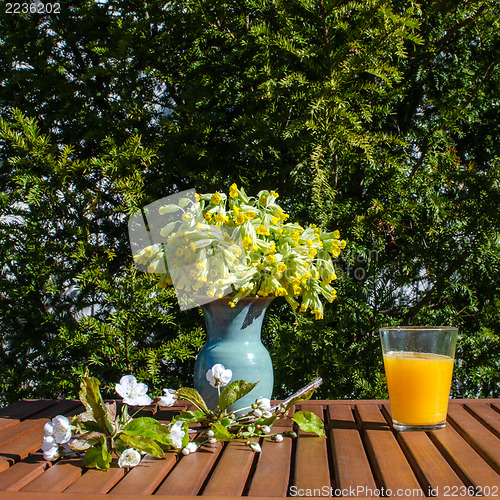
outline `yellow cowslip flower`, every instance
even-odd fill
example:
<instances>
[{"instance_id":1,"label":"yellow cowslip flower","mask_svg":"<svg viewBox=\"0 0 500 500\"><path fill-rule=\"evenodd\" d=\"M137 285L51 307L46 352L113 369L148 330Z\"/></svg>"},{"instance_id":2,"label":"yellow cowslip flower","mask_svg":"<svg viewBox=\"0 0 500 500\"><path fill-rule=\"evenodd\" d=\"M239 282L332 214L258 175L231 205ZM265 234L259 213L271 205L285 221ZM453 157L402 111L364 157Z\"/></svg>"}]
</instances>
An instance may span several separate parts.
<instances>
[{"instance_id":1,"label":"yellow cowslip flower","mask_svg":"<svg viewBox=\"0 0 500 500\"><path fill-rule=\"evenodd\" d=\"M312 247L314 243L312 240L307 240L306 242L306 246L308 247Z\"/></svg>"},{"instance_id":2,"label":"yellow cowslip flower","mask_svg":"<svg viewBox=\"0 0 500 500\"><path fill-rule=\"evenodd\" d=\"M278 217L272 217L271 220L271 224L275 226L280 222L280 218Z\"/></svg>"},{"instance_id":3,"label":"yellow cowslip flower","mask_svg":"<svg viewBox=\"0 0 500 500\"><path fill-rule=\"evenodd\" d=\"M275 242L271 242L270 248L265 251L265 255L272 254L276 253L276 249Z\"/></svg>"},{"instance_id":4,"label":"yellow cowslip flower","mask_svg":"<svg viewBox=\"0 0 500 500\"><path fill-rule=\"evenodd\" d=\"M234 199L236 199L238 196L238 189L236 183L234 183L230 186L229 191L229 196Z\"/></svg>"},{"instance_id":5,"label":"yellow cowslip flower","mask_svg":"<svg viewBox=\"0 0 500 500\"><path fill-rule=\"evenodd\" d=\"M308 250L308 255L311 259L315 257L317 253L317 249L313 248L310 248L309 252Z\"/></svg>"},{"instance_id":6,"label":"yellow cowslip flower","mask_svg":"<svg viewBox=\"0 0 500 500\"><path fill-rule=\"evenodd\" d=\"M196 251L197 247L195 242L191 242L190 245L190 249L194 252Z\"/></svg>"},{"instance_id":7,"label":"yellow cowslip flower","mask_svg":"<svg viewBox=\"0 0 500 500\"><path fill-rule=\"evenodd\" d=\"M245 218L244 214L240 213L237 213L235 217L235 222L240 225L244 223L245 222Z\"/></svg>"},{"instance_id":8,"label":"yellow cowslip flower","mask_svg":"<svg viewBox=\"0 0 500 500\"><path fill-rule=\"evenodd\" d=\"M235 246L231 249L236 257L240 257L242 253L242 251L240 247L239 246Z\"/></svg>"},{"instance_id":9,"label":"yellow cowslip flower","mask_svg":"<svg viewBox=\"0 0 500 500\"><path fill-rule=\"evenodd\" d=\"M311 310L311 314L314 314L315 316L315 320L319 320L324 318L323 314L318 310Z\"/></svg>"},{"instance_id":10,"label":"yellow cowslip flower","mask_svg":"<svg viewBox=\"0 0 500 500\"><path fill-rule=\"evenodd\" d=\"M206 295L211 298L214 297L215 293L213 289L209 289L208 291L207 289Z\"/></svg>"},{"instance_id":11,"label":"yellow cowslip flower","mask_svg":"<svg viewBox=\"0 0 500 500\"><path fill-rule=\"evenodd\" d=\"M276 296L284 296L288 295L288 294L287 290L283 287L277 287L275 293Z\"/></svg>"},{"instance_id":12,"label":"yellow cowslip flower","mask_svg":"<svg viewBox=\"0 0 500 500\"><path fill-rule=\"evenodd\" d=\"M256 213L252 211L248 211L245 213L245 217L250 220L255 218L256 214Z\"/></svg>"},{"instance_id":13,"label":"yellow cowslip flower","mask_svg":"<svg viewBox=\"0 0 500 500\"><path fill-rule=\"evenodd\" d=\"M223 223L225 221L225 217L221 213L217 213L214 218L215 222L218 223Z\"/></svg>"},{"instance_id":14,"label":"yellow cowslip flower","mask_svg":"<svg viewBox=\"0 0 500 500\"><path fill-rule=\"evenodd\" d=\"M277 270L279 273L283 273L287 268L287 266L283 263L279 262L277 266Z\"/></svg>"},{"instance_id":15,"label":"yellow cowslip flower","mask_svg":"<svg viewBox=\"0 0 500 500\"><path fill-rule=\"evenodd\" d=\"M271 189L270 194L276 198L280 197L279 196L279 194L273 190L272 191Z\"/></svg>"},{"instance_id":16,"label":"yellow cowslip flower","mask_svg":"<svg viewBox=\"0 0 500 500\"><path fill-rule=\"evenodd\" d=\"M296 241L299 240L300 236L300 234L301 234L299 230L296 230L292 232L292 239Z\"/></svg>"},{"instance_id":17,"label":"yellow cowslip flower","mask_svg":"<svg viewBox=\"0 0 500 500\"><path fill-rule=\"evenodd\" d=\"M276 261L276 257L273 255L267 255L266 259L266 263L268 264L272 264Z\"/></svg>"},{"instance_id":18,"label":"yellow cowslip flower","mask_svg":"<svg viewBox=\"0 0 500 500\"><path fill-rule=\"evenodd\" d=\"M303 304L300 307L300 312L306 312L308 308L308 306Z\"/></svg>"},{"instance_id":19,"label":"yellow cowslip flower","mask_svg":"<svg viewBox=\"0 0 500 500\"><path fill-rule=\"evenodd\" d=\"M267 230L264 225L260 225L258 229L257 227L256 233L263 236L267 235L271 235L270 234Z\"/></svg>"},{"instance_id":20,"label":"yellow cowslip flower","mask_svg":"<svg viewBox=\"0 0 500 500\"><path fill-rule=\"evenodd\" d=\"M221 201L221 197L219 193L217 192L213 194L211 198L211 203L215 205L218 205Z\"/></svg>"},{"instance_id":21,"label":"yellow cowslip flower","mask_svg":"<svg viewBox=\"0 0 500 500\"><path fill-rule=\"evenodd\" d=\"M232 301L230 301L229 304L230 307L233 308L237 305Z\"/></svg>"},{"instance_id":22,"label":"yellow cowslip flower","mask_svg":"<svg viewBox=\"0 0 500 500\"><path fill-rule=\"evenodd\" d=\"M343 249L345 248L347 243L346 242L345 240L341 240L340 244L340 248Z\"/></svg>"},{"instance_id":23,"label":"yellow cowslip flower","mask_svg":"<svg viewBox=\"0 0 500 500\"><path fill-rule=\"evenodd\" d=\"M206 267L206 265L205 260L201 260L197 262L196 263L196 268L200 270L204 270Z\"/></svg>"},{"instance_id":24,"label":"yellow cowslip flower","mask_svg":"<svg viewBox=\"0 0 500 500\"><path fill-rule=\"evenodd\" d=\"M240 208L236 205L235 205L232 207L235 214L239 214L240 212Z\"/></svg>"},{"instance_id":25,"label":"yellow cowslip flower","mask_svg":"<svg viewBox=\"0 0 500 500\"><path fill-rule=\"evenodd\" d=\"M245 236L243 239L243 245L246 247L252 245L253 241L251 237Z\"/></svg>"},{"instance_id":26,"label":"yellow cowslip flower","mask_svg":"<svg viewBox=\"0 0 500 500\"><path fill-rule=\"evenodd\" d=\"M208 212L204 214L204 218L206 222L210 222L212 218L212 214L209 212Z\"/></svg>"},{"instance_id":27,"label":"yellow cowslip flower","mask_svg":"<svg viewBox=\"0 0 500 500\"><path fill-rule=\"evenodd\" d=\"M335 258L339 257L341 252L339 247L338 246L334 246L331 251L332 256Z\"/></svg>"},{"instance_id":28,"label":"yellow cowslip flower","mask_svg":"<svg viewBox=\"0 0 500 500\"><path fill-rule=\"evenodd\" d=\"M196 201L200 202L199 201L201 200L201 196L197 193L195 193L195 197Z\"/></svg>"},{"instance_id":29,"label":"yellow cowslip flower","mask_svg":"<svg viewBox=\"0 0 500 500\"><path fill-rule=\"evenodd\" d=\"M333 233L333 238L338 239L340 239L340 232L337 230L336 229Z\"/></svg>"}]
</instances>

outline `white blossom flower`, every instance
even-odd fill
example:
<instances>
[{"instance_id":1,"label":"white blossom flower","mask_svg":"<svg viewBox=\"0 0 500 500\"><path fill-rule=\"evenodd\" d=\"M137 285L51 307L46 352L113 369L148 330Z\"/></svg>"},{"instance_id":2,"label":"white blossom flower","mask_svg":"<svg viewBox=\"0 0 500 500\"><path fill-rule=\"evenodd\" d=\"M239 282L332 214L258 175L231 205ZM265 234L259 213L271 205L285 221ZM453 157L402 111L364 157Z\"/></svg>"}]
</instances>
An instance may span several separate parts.
<instances>
[{"instance_id":1,"label":"white blossom flower","mask_svg":"<svg viewBox=\"0 0 500 500\"><path fill-rule=\"evenodd\" d=\"M263 413L262 410L261 410L257 408L258 409L253 410L253 412L252 412L255 417L259 418L261 417Z\"/></svg>"},{"instance_id":2,"label":"white blossom flower","mask_svg":"<svg viewBox=\"0 0 500 500\"><path fill-rule=\"evenodd\" d=\"M208 430L206 434L207 434L208 437L213 437L214 435L214 431L210 429L211 430Z\"/></svg>"},{"instance_id":3,"label":"white blossom flower","mask_svg":"<svg viewBox=\"0 0 500 500\"><path fill-rule=\"evenodd\" d=\"M268 398L260 397L256 400L256 403L257 407L264 411L269 411L271 408L271 403L269 399Z\"/></svg>"},{"instance_id":4,"label":"white blossom flower","mask_svg":"<svg viewBox=\"0 0 500 500\"><path fill-rule=\"evenodd\" d=\"M232 372L230 369L226 369L221 363L216 364L210 369L206 372L206 377L212 387L222 387L227 385L231 380L232 376Z\"/></svg>"},{"instance_id":5,"label":"white blossom flower","mask_svg":"<svg viewBox=\"0 0 500 500\"><path fill-rule=\"evenodd\" d=\"M157 398L159 407L160 406L166 407L170 407L174 405L177 399L175 395L176 390L170 389L163 389L164 395Z\"/></svg>"},{"instance_id":6,"label":"white blossom flower","mask_svg":"<svg viewBox=\"0 0 500 500\"><path fill-rule=\"evenodd\" d=\"M182 451L183 455L187 455L191 453L196 452L197 448L197 447L196 443L192 442L189 442L186 446L186 447L182 449Z\"/></svg>"},{"instance_id":7,"label":"white blossom flower","mask_svg":"<svg viewBox=\"0 0 500 500\"><path fill-rule=\"evenodd\" d=\"M267 419L272 417L273 415L273 413L269 411L268 412L267 410L262 412L262 416Z\"/></svg>"},{"instance_id":8,"label":"white blossom flower","mask_svg":"<svg viewBox=\"0 0 500 500\"><path fill-rule=\"evenodd\" d=\"M141 460L141 456L139 452L132 448L128 448L122 452L119 458L118 463L121 468L129 468L134 467L139 464Z\"/></svg>"},{"instance_id":9,"label":"white blossom flower","mask_svg":"<svg viewBox=\"0 0 500 500\"><path fill-rule=\"evenodd\" d=\"M183 423L182 421L176 421L170 428L170 437L172 441L173 446L178 449L182 448L182 441L185 435L185 431L182 429Z\"/></svg>"},{"instance_id":10,"label":"white blossom flower","mask_svg":"<svg viewBox=\"0 0 500 500\"><path fill-rule=\"evenodd\" d=\"M148 389L147 385L137 382L136 378L132 375L127 375L122 377L119 384L116 384L115 389L118 394L122 397L125 404L132 406L143 406L151 404L151 398L146 394Z\"/></svg>"},{"instance_id":11,"label":"white blossom flower","mask_svg":"<svg viewBox=\"0 0 500 500\"><path fill-rule=\"evenodd\" d=\"M61 444L69 441L72 435L71 426L70 422L68 418L62 415L57 415L59 416L54 417L51 422L47 422L44 427L45 436L51 436L57 444Z\"/></svg>"},{"instance_id":12,"label":"white blossom flower","mask_svg":"<svg viewBox=\"0 0 500 500\"><path fill-rule=\"evenodd\" d=\"M211 437L208 441L208 443L213 444L215 444L217 441L217 439L213 437Z\"/></svg>"},{"instance_id":13,"label":"white blossom flower","mask_svg":"<svg viewBox=\"0 0 500 500\"><path fill-rule=\"evenodd\" d=\"M49 461L53 461L59 458L59 447L60 446L56 445L49 448L45 451L43 452L43 456L45 460ZM43 449L43 444L42 447Z\"/></svg>"},{"instance_id":14,"label":"white blossom flower","mask_svg":"<svg viewBox=\"0 0 500 500\"><path fill-rule=\"evenodd\" d=\"M261 425L261 429L265 434L270 433L270 429L271 430L269 426L265 425L263 425L262 427Z\"/></svg>"},{"instance_id":15,"label":"white blossom flower","mask_svg":"<svg viewBox=\"0 0 500 500\"><path fill-rule=\"evenodd\" d=\"M278 442L282 442L284 438L283 437L281 434L276 434L273 438L274 441Z\"/></svg>"},{"instance_id":16,"label":"white blossom flower","mask_svg":"<svg viewBox=\"0 0 500 500\"><path fill-rule=\"evenodd\" d=\"M250 442L249 447L255 452L261 452L261 446L256 442Z\"/></svg>"}]
</instances>

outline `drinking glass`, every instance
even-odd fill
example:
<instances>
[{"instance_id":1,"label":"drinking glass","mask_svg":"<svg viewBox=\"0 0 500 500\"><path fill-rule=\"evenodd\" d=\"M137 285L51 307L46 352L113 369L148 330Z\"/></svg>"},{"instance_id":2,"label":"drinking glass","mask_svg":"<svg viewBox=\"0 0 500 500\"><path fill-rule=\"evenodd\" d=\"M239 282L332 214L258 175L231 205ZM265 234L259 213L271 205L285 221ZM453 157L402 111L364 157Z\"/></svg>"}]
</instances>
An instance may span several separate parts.
<instances>
[{"instance_id":1,"label":"drinking glass","mask_svg":"<svg viewBox=\"0 0 500 500\"><path fill-rule=\"evenodd\" d=\"M394 428L401 431L408 430L432 431L445 427L452 376L458 329L450 326L393 326L380 328L384 364Z\"/></svg>"}]
</instances>

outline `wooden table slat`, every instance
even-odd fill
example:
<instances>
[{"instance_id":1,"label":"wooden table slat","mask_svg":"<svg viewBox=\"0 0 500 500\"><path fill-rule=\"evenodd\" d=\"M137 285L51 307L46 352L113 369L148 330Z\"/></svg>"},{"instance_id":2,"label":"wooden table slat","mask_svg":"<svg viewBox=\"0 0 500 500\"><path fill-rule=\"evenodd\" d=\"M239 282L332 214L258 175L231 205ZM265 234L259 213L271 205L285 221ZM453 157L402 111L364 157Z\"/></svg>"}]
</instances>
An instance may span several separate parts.
<instances>
[{"instance_id":1,"label":"wooden table slat","mask_svg":"<svg viewBox=\"0 0 500 500\"><path fill-rule=\"evenodd\" d=\"M287 495L290 480L292 449L292 439L286 436L281 443L274 442L267 438L262 442L262 451L259 456L255 471L251 480L250 486L248 490L248 496L260 496L283 497ZM271 429L271 433L281 433L293 430L293 422L290 417L286 419L279 419Z\"/></svg>"},{"instance_id":2,"label":"wooden table slat","mask_svg":"<svg viewBox=\"0 0 500 500\"><path fill-rule=\"evenodd\" d=\"M0 429L4 429L12 426L27 418L29 418L35 415L39 412L47 408L55 405L57 401L53 400L24 400L13 404L5 408L0 409Z\"/></svg>"},{"instance_id":3,"label":"wooden table slat","mask_svg":"<svg viewBox=\"0 0 500 500\"><path fill-rule=\"evenodd\" d=\"M69 416L82 410L79 401L22 401L0 410L0 500L98 500L108 494L143 500L153 495L160 500L186 500L198 494L210 499L250 497L254 499L314 494L322 496L331 493L366 497L391 490L394 496L410 490L414 495L433 494L463 496L475 492L500 496L500 399L482 400L450 400L448 424L445 429L428 433L394 431L388 419L389 405L387 401L306 401L295 408L310 411L325 419L326 438L319 438L314 434L300 432L298 439L285 438L280 444L261 437L262 452L256 454L242 442L207 444L195 453L183 457L178 451L168 452L163 460L146 456L138 467L128 470L118 468L115 458L111 469L106 472L82 468L81 458L64 459L49 466L40 453L44 422L58 414ZM167 421L180 411L181 404L155 414L160 421ZM273 428L273 432L288 430L294 425L291 419L279 419ZM151 415L149 407L141 413Z\"/></svg>"},{"instance_id":4,"label":"wooden table slat","mask_svg":"<svg viewBox=\"0 0 500 500\"><path fill-rule=\"evenodd\" d=\"M24 460L16 463L0 474L0 490L13 491L17 491L44 472L50 464L43 459L43 455L40 453L35 453Z\"/></svg>"},{"instance_id":5,"label":"wooden table slat","mask_svg":"<svg viewBox=\"0 0 500 500\"><path fill-rule=\"evenodd\" d=\"M495 486L500 488L500 477L463 438L449 423L445 428L441 430L428 433L430 437L453 468L466 485L477 487L490 487Z\"/></svg>"},{"instance_id":6,"label":"wooden table slat","mask_svg":"<svg viewBox=\"0 0 500 500\"><path fill-rule=\"evenodd\" d=\"M30 454L40 449L44 435L43 428L44 424L55 415L60 414L70 415L78 411L83 408L79 402L61 400L54 405L41 412L31 421L25 421L30 423L30 433L21 432L21 436L17 437L15 433L18 426L14 426L10 430L15 438L14 440L10 440L5 444L0 447L0 472L5 470L14 463L25 458Z\"/></svg>"},{"instance_id":7,"label":"wooden table slat","mask_svg":"<svg viewBox=\"0 0 500 500\"><path fill-rule=\"evenodd\" d=\"M290 489L294 488L308 492L314 493L314 490L328 491L331 487L330 471L326 439L313 433L299 431L296 446L294 470L294 474ZM309 402L303 404L297 405L300 410L314 413L323 420L323 409L322 405L317 405Z\"/></svg>"},{"instance_id":8,"label":"wooden table slat","mask_svg":"<svg viewBox=\"0 0 500 500\"><path fill-rule=\"evenodd\" d=\"M193 496L197 495L209 474L223 447L221 441L214 444L203 444L197 451L186 456L182 456L177 464L169 474L154 494L177 495L189 495Z\"/></svg>"},{"instance_id":9,"label":"wooden table slat","mask_svg":"<svg viewBox=\"0 0 500 500\"><path fill-rule=\"evenodd\" d=\"M227 496L241 496L247 482L249 473L255 458L255 452L250 449L243 441L233 441L227 443L223 453L212 474L204 488L202 494L205 496L216 496L220 497ZM250 441L259 441L255 437Z\"/></svg>"},{"instance_id":10,"label":"wooden table slat","mask_svg":"<svg viewBox=\"0 0 500 500\"><path fill-rule=\"evenodd\" d=\"M461 406L451 405L448 412L448 419L455 427L468 443L500 474L500 439L493 434L489 429L484 426Z\"/></svg>"},{"instance_id":11,"label":"wooden table slat","mask_svg":"<svg viewBox=\"0 0 500 500\"><path fill-rule=\"evenodd\" d=\"M177 460L177 452L171 451L165 453L165 458L158 459L148 455L144 457L139 465L129 470L122 480L113 488L107 494L120 495L151 495L159 486L165 477L175 464Z\"/></svg>"},{"instance_id":12,"label":"wooden table slat","mask_svg":"<svg viewBox=\"0 0 500 500\"><path fill-rule=\"evenodd\" d=\"M420 485L416 478L410 465L399 445L389 425L380 410L376 405L358 405L357 410L360 420L369 457L375 476L378 485L380 489L395 491L399 489L411 491L420 489Z\"/></svg>"},{"instance_id":13,"label":"wooden table slat","mask_svg":"<svg viewBox=\"0 0 500 500\"><path fill-rule=\"evenodd\" d=\"M94 469L87 470L68 487L63 491L66 493L76 493L87 494L94 493L105 494L119 482L123 477L125 473L124 469L119 467L115 461L109 470L105 471Z\"/></svg>"},{"instance_id":14,"label":"wooden table slat","mask_svg":"<svg viewBox=\"0 0 500 500\"><path fill-rule=\"evenodd\" d=\"M328 417L335 474L335 488L343 492L343 496L370 496L377 488L373 475L353 413L351 406L329 404L328 409Z\"/></svg>"},{"instance_id":15,"label":"wooden table slat","mask_svg":"<svg viewBox=\"0 0 500 500\"><path fill-rule=\"evenodd\" d=\"M61 460L47 469L43 474L38 476L33 480L23 487L21 491L26 492L46 492L59 493L63 491L78 478L82 475L83 469L83 460L79 458L70 458Z\"/></svg>"},{"instance_id":16,"label":"wooden table slat","mask_svg":"<svg viewBox=\"0 0 500 500\"><path fill-rule=\"evenodd\" d=\"M466 404L465 408L477 418L492 432L500 439L500 421L499 414L490 404L485 403L481 405L477 404Z\"/></svg>"}]
</instances>

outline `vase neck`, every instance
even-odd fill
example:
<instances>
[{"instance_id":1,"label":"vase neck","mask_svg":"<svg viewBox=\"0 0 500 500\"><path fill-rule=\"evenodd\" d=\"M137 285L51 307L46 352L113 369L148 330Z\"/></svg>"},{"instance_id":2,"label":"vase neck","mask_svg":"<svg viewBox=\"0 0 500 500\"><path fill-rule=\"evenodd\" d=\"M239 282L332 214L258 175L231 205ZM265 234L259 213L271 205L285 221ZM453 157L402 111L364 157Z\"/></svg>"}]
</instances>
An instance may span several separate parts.
<instances>
[{"instance_id":1,"label":"vase neck","mask_svg":"<svg viewBox=\"0 0 500 500\"><path fill-rule=\"evenodd\" d=\"M260 340L262 325L266 310L270 304L274 297L269 298L245 298L240 300L234 308L229 306L230 298L224 298L205 304L201 306L203 311L207 328L208 341L213 341L218 339L222 339L244 341Z\"/></svg>"}]
</instances>

